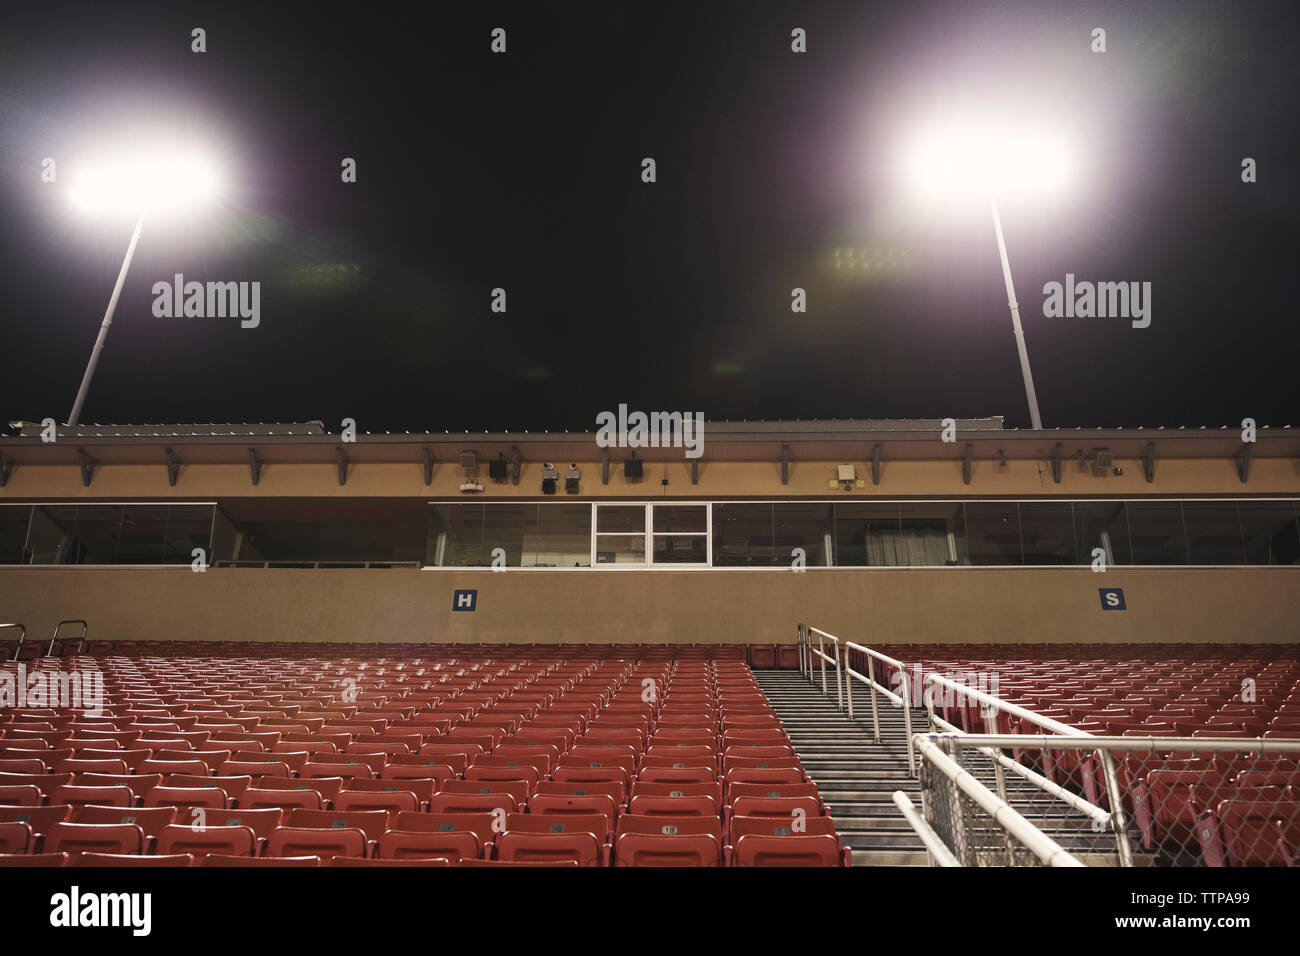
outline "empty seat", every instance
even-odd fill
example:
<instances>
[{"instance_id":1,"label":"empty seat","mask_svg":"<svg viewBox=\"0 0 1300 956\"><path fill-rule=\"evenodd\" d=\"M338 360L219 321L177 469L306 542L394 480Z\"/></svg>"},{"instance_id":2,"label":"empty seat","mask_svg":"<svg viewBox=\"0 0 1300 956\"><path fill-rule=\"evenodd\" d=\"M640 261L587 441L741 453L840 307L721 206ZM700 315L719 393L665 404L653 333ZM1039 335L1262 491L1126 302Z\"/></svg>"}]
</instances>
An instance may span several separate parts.
<instances>
[{"instance_id":1,"label":"empty seat","mask_svg":"<svg viewBox=\"0 0 1300 956\"><path fill-rule=\"evenodd\" d=\"M187 854L143 855L88 852L79 852L71 855L66 865L76 867L135 867L154 868L187 867L193 865L194 858Z\"/></svg>"},{"instance_id":2,"label":"empty seat","mask_svg":"<svg viewBox=\"0 0 1300 956\"><path fill-rule=\"evenodd\" d=\"M236 856L251 856L255 854L257 843L257 836L251 826L229 825L197 827L178 825L164 826L157 837L157 853L162 854L220 854Z\"/></svg>"},{"instance_id":3,"label":"empty seat","mask_svg":"<svg viewBox=\"0 0 1300 956\"><path fill-rule=\"evenodd\" d=\"M635 833L624 833L617 838L614 851L615 865L636 867L645 866L711 867L721 866L722 861L721 845L715 836L708 835L651 835Z\"/></svg>"},{"instance_id":4,"label":"empty seat","mask_svg":"<svg viewBox=\"0 0 1300 956\"><path fill-rule=\"evenodd\" d=\"M145 851L145 836L142 828L135 824L105 824L75 823L66 821L54 824L45 835L44 848L45 852L95 852L139 854Z\"/></svg>"},{"instance_id":5,"label":"empty seat","mask_svg":"<svg viewBox=\"0 0 1300 956\"><path fill-rule=\"evenodd\" d=\"M469 829L449 829L420 831L388 830L380 836L378 843L378 858L396 860L442 858L457 862L465 858L476 858L482 856L483 847L476 833Z\"/></svg>"},{"instance_id":6,"label":"empty seat","mask_svg":"<svg viewBox=\"0 0 1300 956\"><path fill-rule=\"evenodd\" d=\"M0 824L0 854L26 854L31 852L34 847L35 837L33 829L28 822L6 822Z\"/></svg>"},{"instance_id":7,"label":"empty seat","mask_svg":"<svg viewBox=\"0 0 1300 956\"><path fill-rule=\"evenodd\" d=\"M582 866L599 866L603 861L601 843L596 834L586 831L559 831L542 833L510 828L507 822L507 830L496 839L496 853L499 860L514 862L556 862L573 860ZM564 823L548 824L553 827L565 827ZM527 816L513 813L512 817Z\"/></svg>"},{"instance_id":8,"label":"empty seat","mask_svg":"<svg viewBox=\"0 0 1300 956\"><path fill-rule=\"evenodd\" d=\"M752 867L763 866L790 867L832 867L842 865L842 855L838 838L828 835L771 836L747 834L741 836L735 844L732 860L734 866Z\"/></svg>"},{"instance_id":9,"label":"empty seat","mask_svg":"<svg viewBox=\"0 0 1300 956\"><path fill-rule=\"evenodd\" d=\"M26 854L0 854L0 867L57 867L66 865L69 854L60 852L56 853Z\"/></svg>"},{"instance_id":10,"label":"empty seat","mask_svg":"<svg viewBox=\"0 0 1300 956\"><path fill-rule=\"evenodd\" d=\"M72 821L77 823L100 824L135 824L140 826L148 840L156 839L162 829L172 823L176 815L175 808L168 806L144 807L120 807L84 805L73 812Z\"/></svg>"},{"instance_id":11,"label":"empty seat","mask_svg":"<svg viewBox=\"0 0 1300 956\"><path fill-rule=\"evenodd\" d=\"M280 826L273 831L268 839L266 852L268 857L316 857L324 859L340 855L362 857L366 855L367 845L366 833L358 828L343 827L330 829Z\"/></svg>"}]
</instances>

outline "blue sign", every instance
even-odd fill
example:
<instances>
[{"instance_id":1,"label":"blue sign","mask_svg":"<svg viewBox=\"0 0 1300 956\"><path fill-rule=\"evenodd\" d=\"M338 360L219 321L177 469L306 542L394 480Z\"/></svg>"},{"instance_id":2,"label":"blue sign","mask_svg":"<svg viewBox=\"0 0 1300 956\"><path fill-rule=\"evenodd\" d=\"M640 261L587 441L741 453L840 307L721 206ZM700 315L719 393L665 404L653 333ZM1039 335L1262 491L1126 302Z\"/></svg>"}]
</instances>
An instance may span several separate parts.
<instances>
[{"instance_id":1,"label":"blue sign","mask_svg":"<svg viewBox=\"0 0 1300 956\"><path fill-rule=\"evenodd\" d=\"M1100 599L1103 610L1117 610L1121 611L1126 610L1126 604L1122 588L1105 588L1099 589Z\"/></svg>"},{"instance_id":2,"label":"blue sign","mask_svg":"<svg viewBox=\"0 0 1300 956\"><path fill-rule=\"evenodd\" d=\"M453 600L453 611L475 611L477 600L477 589L455 589Z\"/></svg>"}]
</instances>

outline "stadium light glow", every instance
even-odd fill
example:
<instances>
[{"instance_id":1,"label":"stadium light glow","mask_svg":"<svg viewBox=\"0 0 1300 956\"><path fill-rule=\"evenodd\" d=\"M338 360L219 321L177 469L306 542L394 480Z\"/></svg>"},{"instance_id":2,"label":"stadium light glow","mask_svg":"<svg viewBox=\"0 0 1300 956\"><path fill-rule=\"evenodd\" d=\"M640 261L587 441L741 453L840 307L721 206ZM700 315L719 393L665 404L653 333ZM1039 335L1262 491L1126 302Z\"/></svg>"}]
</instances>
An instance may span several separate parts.
<instances>
[{"instance_id":1,"label":"stadium light glow","mask_svg":"<svg viewBox=\"0 0 1300 956\"><path fill-rule=\"evenodd\" d=\"M927 200L944 200L944 212L965 199L987 202L993 220L1032 427L1041 430L1042 424L997 203L1000 197L1043 200L1063 193L1071 180L1071 150L1062 132L1031 122L1011 122L1001 114L988 116L970 115L940 120L923 129L907 142L902 154L904 178L910 182L913 192Z\"/></svg>"},{"instance_id":2,"label":"stadium light glow","mask_svg":"<svg viewBox=\"0 0 1300 956\"><path fill-rule=\"evenodd\" d=\"M89 213L102 214L122 213L155 216L184 211L214 199L219 191L219 179L214 165L196 153L150 152L113 157L74 173L70 199L76 207Z\"/></svg>"},{"instance_id":3,"label":"stadium light glow","mask_svg":"<svg viewBox=\"0 0 1300 956\"><path fill-rule=\"evenodd\" d=\"M1062 194L1071 180L1070 148L1060 131L1032 124L1014 124L998 119L941 120L919 132L907 145L902 159L914 192L928 199L984 199L991 194L1003 198L1046 198Z\"/></svg>"},{"instance_id":4,"label":"stadium light glow","mask_svg":"<svg viewBox=\"0 0 1300 956\"><path fill-rule=\"evenodd\" d=\"M213 164L197 153L165 150L153 150L109 158L75 172L69 198L78 209L93 214L128 214L137 218L121 268L67 424L77 425L99 357L102 351L146 217L165 217L195 208L216 198L219 191L219 179Z\"/></svg>"}]
</instances>

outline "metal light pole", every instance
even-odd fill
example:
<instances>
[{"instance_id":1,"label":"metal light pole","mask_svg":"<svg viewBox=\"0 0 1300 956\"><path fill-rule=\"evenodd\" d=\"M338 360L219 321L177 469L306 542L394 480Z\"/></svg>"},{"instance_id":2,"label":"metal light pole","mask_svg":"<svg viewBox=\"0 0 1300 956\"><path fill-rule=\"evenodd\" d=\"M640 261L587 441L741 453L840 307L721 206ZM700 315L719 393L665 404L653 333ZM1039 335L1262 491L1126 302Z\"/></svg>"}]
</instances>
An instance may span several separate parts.
<instances>
[{"instance_id":1,"label":"metal light pole","mask_svg":"<svg viewBox=\"0 0 1300 956\"><path fill-rule=\"evenodd\" d=\"M1016 297L999 214L994 197L990 194L989 200L1001 261L1013 326L1031 419L1032 427L1036 430L1042 429L1042 424L1020 318L1018 304Z\"/></svg>"},{"instance_id":2,"label":"metal light pole","mask_svg":"<svg viewBox=\"0 0 1300 956\"><path fill-rule=\"evenodd\" d=\"M144 219L143 213L138 218L119 274L79 389L67 425L77 425L99 357L102 351L135 249L139 239Z\"/></svg>"}]
</instances>

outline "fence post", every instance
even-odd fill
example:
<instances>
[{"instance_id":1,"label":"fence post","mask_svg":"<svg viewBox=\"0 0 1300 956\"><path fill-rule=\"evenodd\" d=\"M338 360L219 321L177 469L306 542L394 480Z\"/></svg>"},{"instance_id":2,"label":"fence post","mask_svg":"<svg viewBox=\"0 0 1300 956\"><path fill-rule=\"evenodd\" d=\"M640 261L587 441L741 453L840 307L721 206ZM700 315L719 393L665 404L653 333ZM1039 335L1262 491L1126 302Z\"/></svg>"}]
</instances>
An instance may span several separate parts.
<instances>
[{"instance_id":1,"label":"fence post","mask_svg":"<svg viewBox=\"0 0 1300 956\"><path fill-rule=\"evenodd\" d=\"M869 687L871 698L872 717L874 740L877 745L881 743L878 708L874 674L874 659L868 652L867 656Z\"/></svg>"},{"instance_id":2,"label":"fence post","mask_svg":"<svg viewBox=\"0 0 1300 956\"><path fill-rule=\"evenodd\" d=\"M1124 867L1133 867L1131 846L1128 839L1127 828L1116 772L1112 756L1109 750L1103 749L1098 751L1100 756L1109 800L1111 805L1112 826L1115 832L1117 849L1120 865Z\"/></svg>"}]
</instances>

